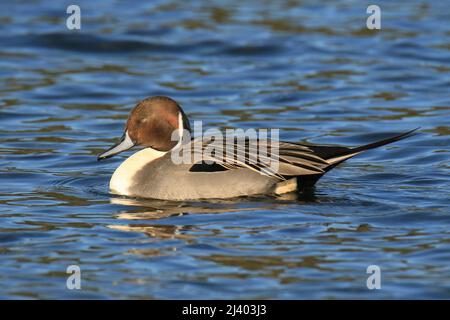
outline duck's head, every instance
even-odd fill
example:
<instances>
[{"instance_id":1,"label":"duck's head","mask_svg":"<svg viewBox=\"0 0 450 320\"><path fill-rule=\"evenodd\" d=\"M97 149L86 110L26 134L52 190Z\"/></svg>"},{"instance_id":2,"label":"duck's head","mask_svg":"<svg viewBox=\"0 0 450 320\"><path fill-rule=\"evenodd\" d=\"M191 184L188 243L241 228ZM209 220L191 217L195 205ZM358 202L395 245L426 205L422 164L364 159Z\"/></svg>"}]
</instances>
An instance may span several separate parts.
<instances>
[{"instance_id":1,"label":"duck's head","mask_svg":"<svg viewBox=\"0 0 450 320\"><path fill-rule=\"evenodd\" d=\"M130 149L135 146L149 147L159 151L166 152L174 148L181 141L183 130L191 131L188 119L179 104L171 98L162 96L156 96L140 101L132 110L128 118L124 134L118 143L99 155L97 159L102 160L113 156L119 153ZM176 131L178 139L173 139L173 134Z\"/></svg>"}]
</instances>

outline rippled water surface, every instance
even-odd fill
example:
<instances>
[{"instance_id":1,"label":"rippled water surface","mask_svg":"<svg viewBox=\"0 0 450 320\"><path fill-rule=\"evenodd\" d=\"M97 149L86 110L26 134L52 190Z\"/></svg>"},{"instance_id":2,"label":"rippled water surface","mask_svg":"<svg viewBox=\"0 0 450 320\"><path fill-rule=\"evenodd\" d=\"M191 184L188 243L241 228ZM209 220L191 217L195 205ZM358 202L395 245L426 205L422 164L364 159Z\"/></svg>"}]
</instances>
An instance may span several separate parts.
<instances>
[{"instance_id":1,"label":"rippled water surface","mask_svg":"<svg viewBox=\"0 0 450 320\"><path fill-rule=\"evenodd\" d=\"M230 1L76 1L82 9L82 30L69 31L65 26L67 4L63 1L2 1L0 7L0 298L267 298L288 299L311 298L450 298L450 215L449 204L450 46L449 1L378 1L382 11L382 31L371 31L366 28L366 1ZM153 95L166 95L180 101L191 120L204 120L204 127L280 128L284 140L329 144L357 145L420 126L420 135L361 155L336 168L320 181L313 196L277 199L265 197L220 201L168 202L122 198L107 193L110 175L127 154L98 163L95 155L120 138L129 109L140 99ZM66 290L66 267L79 264L82 275L82 290ZM382 275L382 290L367 290L368 265L379 265Z\"/></svg>"}]
</instances>

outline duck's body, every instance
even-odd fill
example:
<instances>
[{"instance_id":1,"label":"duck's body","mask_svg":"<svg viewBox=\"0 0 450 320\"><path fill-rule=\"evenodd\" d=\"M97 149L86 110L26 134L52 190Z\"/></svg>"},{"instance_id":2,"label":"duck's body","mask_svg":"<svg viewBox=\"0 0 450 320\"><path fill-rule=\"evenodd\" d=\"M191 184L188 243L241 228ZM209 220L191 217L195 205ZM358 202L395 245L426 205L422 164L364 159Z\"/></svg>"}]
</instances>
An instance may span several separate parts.
<instances>
[{"instance_id":1,"label":"duck's body","mask_svg":"<svg viewBox=\"0 0 450 320\"><path fill-rule=\"evenodd\" d=\"M224 198L265 194L281 194L312 187L323 174L345 160L362 152L410 136L412 131L368 145L356 148L305 145L291 142L279 142L277 158L278 163L276 171L269 169L266 163L259 162L251 164L243 162L233 163L225 156L217 152L202 160L209 160L213 163L208 165L205 161L189 163L180 163L173 160L172 152L180 150L182 134L179 141L170 140L174 131L190 130L187 118L177 103L169 98L163 97L154 97L143 101L131 112L125 133L120 143L99 156L99 160L128 149L137 144L147 147L127 158L115 171L110 182L110 189L112 193L126 196L173 200ZM199 151L194 148L200 144L202 156L208 143L204 139L187 141L182 152L194 153ZM249 146L236 146L232 147L251 153ZM265 141L258 140L257 145Z\"/></svg>"},{"instance_id":2,"label":"duck's body","mask_svg":"<svg viewBox=\"0 0 450 320\"><path fill-rule=\"evenodd\" d=\"M211 198L229 198L249 195L273 193L278 180L244 168L233 170L225 170L210 172L199 171L195 172L190 171L192 164L175 164L171 161L170 153L160 154L155 154L154 150L147 148L139 151L124 161L113 174L110 183L110 189L113 193L128 196L171 200L202 199Z\"/></svg>"}]
</instances>

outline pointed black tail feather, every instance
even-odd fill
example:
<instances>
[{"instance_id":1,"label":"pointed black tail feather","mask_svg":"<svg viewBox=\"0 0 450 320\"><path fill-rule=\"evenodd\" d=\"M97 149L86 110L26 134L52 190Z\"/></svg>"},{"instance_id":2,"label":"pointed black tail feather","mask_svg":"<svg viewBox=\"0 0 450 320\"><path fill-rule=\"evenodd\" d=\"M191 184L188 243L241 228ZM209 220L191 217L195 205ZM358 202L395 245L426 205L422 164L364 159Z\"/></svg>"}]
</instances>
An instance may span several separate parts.
<instances>
[{"instance_id":1,"label":"pointed black tail feather","mask_svg":"<svg viewBox=\"0 0 450 320\"><path fill-rule=\"evenodd\" d=\"M405 132L401 134L372 143L365 145L353 148L349 148L341 153L336 154L326 160L331 163L333 167L338 164L364 151L372 149L389 144L393 142L401 140L412 136L418 133L415 132L421 128L415 128L415 129Z\"/></svg>"},{"instance_id":2,"label":"pointed black tail feather","mask_svg":"<svg viewBox=\"0 0 450 320\"><path fill-rule=\"evenodd\" d=\"M407 132L369 144L352 148L346 147L324 146L307 146L317 155L331 163L324 171L327 172L339 164L352 157L364 151L372 149L397 141L413 136L420 127ZM324 173L321 174L297 177L297 184L299 189L303 192L313 187L320 178L322 177Z\"/></svg>"}]
</instances>

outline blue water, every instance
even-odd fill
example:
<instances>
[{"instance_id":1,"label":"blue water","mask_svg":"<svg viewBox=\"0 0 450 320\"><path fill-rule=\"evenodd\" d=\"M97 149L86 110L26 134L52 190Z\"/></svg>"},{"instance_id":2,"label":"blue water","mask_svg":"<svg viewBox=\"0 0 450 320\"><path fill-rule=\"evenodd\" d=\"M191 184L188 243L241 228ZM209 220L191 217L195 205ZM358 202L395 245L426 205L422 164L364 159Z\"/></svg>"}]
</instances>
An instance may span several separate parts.
<instances>
[{"instance_id":1,"label":"blue water","mask_svg":"<svg viewBox=\"0 0 450 320\"><path fill-rule=\"evenodd\" d=\"M373 31L366 29L367 1L163 1L77 1L82 13L82 30L68 30L65 25L67 1L1 1L0 6L0 298L275 298L280 299L335 298L450 298L450 162L450 46L449 1L376 1L382 11L382 30ZM278 199L263 197L217 201L171 202L124 198L107 194L110 175L127 154L98 163L95 155L120 138L129 109L139 100L151 95L167 95L180 102L191 120L204 120L203 127L280 128L283 140L328 144L359 145L420 126L420 135L361 155L334 169L319 182L313 196ZM381 290L369 290L366 285L368 265L378 265L381 270ZM67 266L78 265L81 269L81 290L67 290Z\"/></svg>"}]
</instances>

